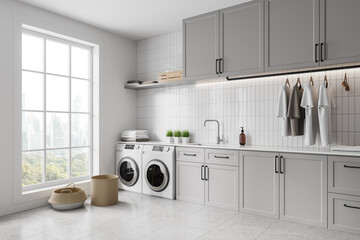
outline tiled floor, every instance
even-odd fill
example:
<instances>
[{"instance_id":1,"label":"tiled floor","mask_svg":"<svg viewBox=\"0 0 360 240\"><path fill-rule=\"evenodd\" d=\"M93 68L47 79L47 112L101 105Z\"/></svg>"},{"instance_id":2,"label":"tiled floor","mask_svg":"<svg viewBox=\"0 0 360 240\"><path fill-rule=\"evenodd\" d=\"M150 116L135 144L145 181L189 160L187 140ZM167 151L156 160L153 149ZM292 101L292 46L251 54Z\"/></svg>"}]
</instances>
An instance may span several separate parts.
<instances>
[{"instance_id":1,"label":"tiled floor","mask_svg":"<svg viewBox=\"0 0 360 240\"><path fill-rule=\"evenodd\" d=\"M264 217L192 204L180 201L176 201L127 192L119 192L119 204L109 207L94 207L87 202L84 208L62 212L53 210L48 206L11 215L0 217L0 240L26 239L30 240L53 239L63 239L70 240L81 239L88 240L98 239L102 240L137 239L193 239L210 240L229 239L286 240L302 240L306 239L327 240L351 240L360 239L360 235L351 234L314 227L306 225L287 222Z\"/></svg>"}]
</instances>

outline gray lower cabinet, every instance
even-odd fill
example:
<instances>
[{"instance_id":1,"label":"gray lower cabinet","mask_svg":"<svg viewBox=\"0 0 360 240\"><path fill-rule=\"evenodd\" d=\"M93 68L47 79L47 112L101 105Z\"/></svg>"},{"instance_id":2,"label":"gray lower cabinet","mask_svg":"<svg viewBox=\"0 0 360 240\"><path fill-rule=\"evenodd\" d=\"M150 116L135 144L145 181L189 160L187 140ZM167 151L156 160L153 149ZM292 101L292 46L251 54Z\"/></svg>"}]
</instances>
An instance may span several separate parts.
<instances>
[{"instance_id":1,"label":"gray lower cabinet","mask_svg":"<svg viewBox=\"0 0 360 240\"><path fill-rule=\"evenodd\" d=\"M216 150L206 149L205 152L209 153L210 158L204 158L204 153L204 149L189 148L183 147L176 148L177 153L176 166L176 199L200 204L234 210L238 210L238 162L234 160L234 163L226 162L227 159L238 159L238 152L234 151ZM215 156L221 157L217 159ZM226 164L222 164L224 160ZM208 159L211 159L209 164ZM236 158L234 155L236 152Z\"/></svg>"},{"instance_id":2,"label":"gray lower cabinet","mask_svg":"<svg viewBox=\"0 0 360 240\"><path fill-rule=\"evenodd\" d=\"M319 8L320 0L265 0L265 71L275 71L319 66L318 58L319 54L319 37L320 31L319 26L320 22L319 13Z\"/></svg>"},{"instance_id":3,"label":"gray lower cabinet","mask_svg":"<svg viewBox=\"0 0 360 240\"><path fill-rule=\"evenodd\" d=\"M277 218L279 217L279 174L275 172L276 167L275 164L275 153L261 152L241 152L240 157L240 207L240 211L244 212L253 213L266 216Z\"/></svg>"},{"instance_id":4,"label":"gray lower cabinet","mask_svg":"<svg viewBox=\"0 0 360 240\"><path fill-rule=\"evenodd\" d=\"M257 0L221 10L220 11L221 34L220 41L220 69L221 73L227 76L232 76L244 74L259 73L264 71L264 0Z\"/></svg>"},{"instance_id":5,"label":"gray lower cabinet","mask_svg":"<svg viewBox=\"0 0 360 240\"><path fill-rule=\"evenodd\" d=\"M219 11L209 13L183 20L183 76L185 80L201 79L219 77L218 69L220 29L219 15Z\"/></svg>"},{"instance_id":6,"label":"gray lower cabinet","mask_svg":"<svg viewBox=\"0 0 360 240\"><path fill-rule=\"evenodd\" d=\"M321 62L321 65L326 65L347 63L354 62L360 62L360 49L359 45L360 41L360 32L357 25L359 24L360 20L359 10L360 8L360 0L321 0L321 31L320 40L323 54Z\"/></svg>"},{"instance_id":7,"label":"gray lower cabinet","mask_svg":"<svg viewBox=\"0 0 360 240\"><path fill-rule=\"evenodd\" d=\"M223 208L233 210L238 210L238 166L227 166L223 165L207 164L206 171L205 191L205 205Z\"/></svg>"},{"instance_id":8,"label":"gray lower cabinet","mask_svg":"<svg viewBox=\"0 0 360 240\"><path fill-rule=\"evenodd\" d=\"M176 199L195 203L204 204L204 197L205 191L204 186L204 182L202 179L202 168L203 164L201 164L194 162L190 162L176 161Z\"/></svg>"},{"instance_id":9,"label":"gray lower cabinet","mask_svg":"<svg viewBox=\"0 0 360 240\"><path fill-rule=\"evenodd\" d=\"M360 196L355 196L339 194L330 193L328 198L329 208L329 218L328 225L329 229L332 229L360 234Z\"/></svg>"},{"instance_id":10,"label":"gray lower cabinet","mask_svg":"<svg viewBox=\"0 0 360 240\"><path fill-rule=\"evenodd\" d=\"M360 161L359 157L330 156L328 156L328 175L329 179L328 186L328 201L329 205L328 212L328 228L333 229L344 231L360 234Z\"/></svg>"},{"instance_id":11,"label":"gray lower cabinet","mask_svg":"<svg viewBox=\"0 0 360 240\"><path fill-rule=\"evenodd\" d=\"M294 154L281 154L261 152L242 152L240 156L240 211L254 213L277 218L325 227L327 226L327 160L326 156Z\"/></svg>"},{"instance_id":12,"label":"gray lower cabinet","mask_svg":"<svg viewBox=\"0 0 360 240\"><path fill-rule=\"evenodd\" d=\"M327 227L327 157L318 155L294 154L280 154L280 215L280 219L282 219L304 223L318 226Z\"/></svg>"}]
</instances>

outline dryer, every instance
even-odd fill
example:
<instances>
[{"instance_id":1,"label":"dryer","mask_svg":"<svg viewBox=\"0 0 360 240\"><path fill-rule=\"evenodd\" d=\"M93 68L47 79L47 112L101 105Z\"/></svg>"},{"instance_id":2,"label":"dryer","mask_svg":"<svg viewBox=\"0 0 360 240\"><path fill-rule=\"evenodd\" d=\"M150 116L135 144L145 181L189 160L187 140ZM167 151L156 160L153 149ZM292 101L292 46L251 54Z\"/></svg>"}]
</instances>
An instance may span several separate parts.
<instances>
[{"instance_id":1,"label":"dryer","mask_svg":"<svg viewBox=\"0 0 360 240\"><path fill-rule=\"evenodd\" d=\"M136 144L124 144L118 143L116 147L116 173L118 177L119 185L118 183L119 189L141 193L142 191L142 152L143 146Z\"/></svg>"},{"instance_id":2,"label":"dryer","mask_svg":"<svg viewBox=\"0 0 360 240\"><path fill-rule=\"evenodd\" d=\"M152 195L171 199L175 199L175 146L146 145L145 145L143 148L143 193Z\"/></svg>"}]
</instances>

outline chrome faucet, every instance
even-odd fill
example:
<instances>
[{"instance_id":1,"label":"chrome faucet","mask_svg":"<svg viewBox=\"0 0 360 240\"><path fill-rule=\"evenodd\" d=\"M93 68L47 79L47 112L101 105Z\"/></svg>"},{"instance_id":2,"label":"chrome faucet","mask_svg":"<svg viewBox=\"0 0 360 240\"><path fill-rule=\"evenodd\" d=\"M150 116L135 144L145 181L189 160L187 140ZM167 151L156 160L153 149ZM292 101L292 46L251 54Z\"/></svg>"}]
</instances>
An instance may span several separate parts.
<instances>
[{"instance_id":1,"label":"chrome faucet","mask_svg":"<svg viewBox=\"0 0 360 240\"><path fill-rule=\"evenodd\" d=\"M222 139L220 137L220 126L218 121L216 120L205 120L204 123L204 127L205 127L207 122L216 122L217 124L217 128L218 126L217 131L217 144L218 144L222 143Z\"/></svg>"}]
</instances>

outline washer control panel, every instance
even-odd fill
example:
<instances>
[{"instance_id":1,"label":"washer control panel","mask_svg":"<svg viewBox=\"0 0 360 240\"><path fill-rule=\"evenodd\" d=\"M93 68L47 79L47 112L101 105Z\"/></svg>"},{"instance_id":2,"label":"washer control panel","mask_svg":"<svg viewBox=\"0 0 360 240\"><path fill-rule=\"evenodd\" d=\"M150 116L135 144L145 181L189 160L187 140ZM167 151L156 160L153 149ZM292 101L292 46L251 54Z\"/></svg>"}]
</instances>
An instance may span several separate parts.
<instances>
[{"instance_id":1,"label":"washer control panel","mask_svg":"<svg viewBox=\"0 0 360 240\"><path fill-rule=\"evenodd\" d=\"M127 150L131 151L132 150L134 151L141 150L142 146L143 145L131 144L117 144L116 149L116 151L120 151Z\"/></svg>"},{"instance_id":2,"label":"washer control panel","mask_svg":"<svg viewBox=\"0 0 360 240\"><path fill-rule=\"evenodd\" d=\"M174 152L175 151L175 147L174 146L154 145L144 145L143 152L152 153L156 154L154 153L170 154Z\"/></svg>"}]
</instances>

